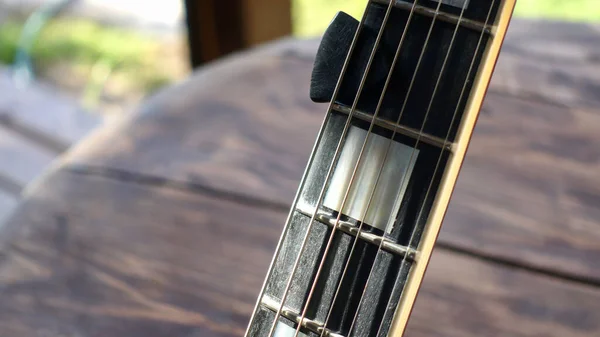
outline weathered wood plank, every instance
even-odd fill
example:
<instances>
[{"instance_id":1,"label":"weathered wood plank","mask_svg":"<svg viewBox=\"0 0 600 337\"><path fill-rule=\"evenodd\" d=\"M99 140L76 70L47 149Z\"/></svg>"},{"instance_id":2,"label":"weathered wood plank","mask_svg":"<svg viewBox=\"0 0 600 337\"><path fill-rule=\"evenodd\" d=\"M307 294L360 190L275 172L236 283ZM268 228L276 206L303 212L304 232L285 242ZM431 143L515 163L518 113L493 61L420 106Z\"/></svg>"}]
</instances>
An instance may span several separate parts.
<instances>
[{"instance_id":1,"label":"weathered wood plank","mask_svg":"<svg viewBox=\"0 0 600 337\"><path fill-rule=\"evenodd\" d=\"M229 62L220 62L179 85L168 89L144 104L138 114L108 128L96 129L90 137L69 152L67 162L101 166L154 175L176 180L199 184L253 197L265 198L273 202L289 202L293 196L301 172L305 164L323 116L325 107L311 102L308 97L308 86L310 75L310 61L300 56L284 55L294 50L292 43L289 48L261 50L257 53L243 54Z\"/></svg>"},{"instance_id":2,"label":"weathered wood plank","mask_svg":"<svg viewBox=\"0 0 600 337\"><path fill-rule=\"evenodd\" d=\"M17 198L15 195L7 193L6 191L0 190L0 229L1 229L6 218L10 216L17 204Z\"/></svg>"},{"instance_id":3,"label":"weathered wood plank","mask_svg":"<svg viewBox=\"0 0 600 337\"><path fill-rule=\"evenodd\" d=\"M91 130L101 123L101 117L83 110L76 102L61 95L54 90L40 83L34 83L22 89L14 83L7 69L0 68L0 124L16 129L49 148L58 151L63 151L82 138Z\"/></svg>"},{"instance_id":4,"label":"weathered wood plank","mask_svg":"<svg viewBox=\"0 0 600 337\"><path fill-rule=\"evenodd\" d=\"M59 172L49 177L30 194L0 236L6 241L0 247L0 334L18 337L35 335L40 331L52 335L145 336L242 336L285 216L285 212L274 212L165 188L149 188L144 186ZM592 336L600 333L600 291L557 281L530 273L488 264L469 257L436 251L409 327L409 336Z\"/></svg>"},{"instance_id":5,"label":"weathered wood plank","mask_svg":"<svg viewBox=\"0 0 600 337\"><path fill-rule=\"evenodd\" d=\"M260 198L287 208L292 199L326 107L309 102L307 95L311 64L303 49L307 45L284 44L224 62L197 74L187 82L150 100L137 115L114 128L101 130L71 153L67 166L99 166L205 186L230 193ZM442 243L519 263L600 281L600 224L600 182L598 175L600 160L599 133L600 113L590 108L571 108L494 93L487 98L441 238Z\"/></svg>"},{"instance_id":6,"label":"weathered wood plank","mask_svg":"<svg viewBox=\"0 0 600 337\"><path fill-rule=\"evenodd\" d=\"M166 189L154 189L102 179L87 179L80 176L59 174L29 193L15 216L11 218L0 235L3 245L0 249L0 335L31 336L42 330L51 335L152 336L239 336L251 310L280 232L284 214Z\"/></svg>"},{"instance_id":7,"label":"weathered wood plank","mask_svg":"<svg viewBox=\"0 0 600 337\"><path fill-rule=\"evenodd\" d=\"M7 180L22 188L41 173L52 161L58 154L40 146L39 144L34 143L28 139L0 125L0 175L3 180Z\"/></svg>"},{"instance_id":8,"label":"weathered wood plank","mask_svg":"<svg viewBox=\"0 0 600 337\"><path fill-rule=\"evenodd\" d=\"M513 336L596 336L600 331L599 315L597 311L600 305L597 298L600 294L598 289L579 286L532 274L528 272L502 268L463 256L438 250L434 253L409 323L406 335L414 337Z\"/></svg>"},{"instance_id":9,"label":"weathered wood plank","mask_svg":"<svg viewBox=\"0 0 600 337\"><path fill-rule=\"evenodd\" d=\"M510 27L492 82L492 89L526 97L535 97L571 107L600 107L600 51L600 30L598 24L591 24L528 20L513 20Z\"/></svg>"},{"instance_id":10,"label":"weathered wood plank","mask_svg":"<svg viewBox=\"0 0 600 337\"><path fill-rule=\"evenodd\" d=\"M500 96L491 94L486 101L486 112L479 122L449 210L441 237L442 242L473 249L502 258L550 270L570 273L585 278L600 280L600 179L600 149L597 145L600 141L600 112L588 110L561 108L546 104Z\"/></svg>"}]
</instances>

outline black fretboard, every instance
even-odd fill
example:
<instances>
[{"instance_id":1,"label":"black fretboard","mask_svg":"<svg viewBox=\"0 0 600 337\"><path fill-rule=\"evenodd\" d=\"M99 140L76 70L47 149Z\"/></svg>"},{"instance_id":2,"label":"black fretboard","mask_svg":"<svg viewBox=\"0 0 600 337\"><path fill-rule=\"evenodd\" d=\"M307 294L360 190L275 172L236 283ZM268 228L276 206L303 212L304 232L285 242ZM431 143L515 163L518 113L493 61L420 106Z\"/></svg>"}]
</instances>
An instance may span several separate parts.
<instances>
[{"instance_id":1,"label":"black fretboard","mask_svg":"<svg viewBox=\"0 0 600 337\"><path fill-rule=\"evenodd\" d=\"M317 75L343 73L336 87L319 87L317 93L322 101L332 100L329 110L288 221L247 335L253 337L335 336L354 337L383 337L388 335L411 269L418 258L421 237L453 151L459 130L488 46L493 37L503 0L478 0L408 1L373 0L369 2L353 44L344 46L336 53L349 55L347 61L334 59ZM397 200L392 213L381 215L390 218L389 224L368 223L377 216L353 216L353 211L334 207L327 194L339 187L332 184L350 150L345 148L350 140L362 132L380 140L389 140L398 153L407 149L406 162L394 181ZM368 147L366 139L354 170L361 175L359 161L375 160L376 146ZM331 25L341 32L350 19L345 17ZM361 193L377 193L365 187L357 190L355 199L360 201ZM320 53L329 52L330 46L321 47ZM350 188L343 187L339 192L349 194ZM337 82L324 79L319 85ZM364 183L358 178L353 183Z\"/></svg>"}]
</instances>

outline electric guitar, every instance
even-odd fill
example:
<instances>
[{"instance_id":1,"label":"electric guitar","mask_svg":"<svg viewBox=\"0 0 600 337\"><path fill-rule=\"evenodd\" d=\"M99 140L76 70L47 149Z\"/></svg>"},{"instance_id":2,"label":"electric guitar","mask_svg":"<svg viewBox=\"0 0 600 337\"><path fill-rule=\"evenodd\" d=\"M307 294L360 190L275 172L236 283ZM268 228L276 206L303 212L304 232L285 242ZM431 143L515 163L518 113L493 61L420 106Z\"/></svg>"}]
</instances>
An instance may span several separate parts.
<instances>
[{"instance_id":1,"label":"electric guitar","mask_svg":"<svg viewBox=\"0 0 600 337\"><path fill-rule=\"evenodd\" d=\"M326 31L318 51L312 75L310 95L314 102L329 102L329 107L292 207L246 334L250 337L367 337L402 336L423 278L471 137L512 13L516 0L370 0L360 22L345 13L338 13Z\"/></svg>"}]
</instances>

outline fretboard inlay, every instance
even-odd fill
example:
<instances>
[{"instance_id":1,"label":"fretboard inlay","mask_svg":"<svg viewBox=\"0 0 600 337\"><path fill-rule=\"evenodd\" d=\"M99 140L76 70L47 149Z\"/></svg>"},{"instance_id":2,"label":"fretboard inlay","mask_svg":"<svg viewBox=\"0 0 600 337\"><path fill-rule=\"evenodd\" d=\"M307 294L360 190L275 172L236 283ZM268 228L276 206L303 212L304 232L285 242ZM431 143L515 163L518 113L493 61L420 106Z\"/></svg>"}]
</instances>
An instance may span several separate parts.
<instances>
[{"instance_id":1,"label":"fretboard inlay","mask_svg":"<svg viewBox=\"0 0 600 337\"><path fill-rule=\"evenodd\" d=\"M490 57L489 48L499 37L495 36L501 16L509 16L506 8L514 6L513 0L413 0L371 0L360 24L346 15L338 15L328 30L318 52L312 79L311 96L315 101L330 102L330 107L309 163L247 333L247 337L387 337L400 311L411 311L401 305L412 271L428 261L431 250L423 257L420 248L444 182L450 167L463 159L469 139L465 139L463 123L470 118L469 138L478 111L468 108L477 86L481 69L495 61L497 54ZM457 172L448 188L453 188Z\"/></svg>"}]
</instances>

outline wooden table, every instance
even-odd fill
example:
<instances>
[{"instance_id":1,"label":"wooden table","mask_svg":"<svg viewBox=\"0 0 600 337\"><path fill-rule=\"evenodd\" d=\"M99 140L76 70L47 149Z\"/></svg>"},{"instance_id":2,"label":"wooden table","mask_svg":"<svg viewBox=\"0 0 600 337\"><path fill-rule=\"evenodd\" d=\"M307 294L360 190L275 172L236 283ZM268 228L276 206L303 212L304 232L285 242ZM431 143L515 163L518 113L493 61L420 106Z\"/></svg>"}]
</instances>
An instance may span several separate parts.
<instances>
[{"instance_id":1,"label":"wooden table","mask_svg":"<svg viewBox=\"0 0 600 337\"><path fill-rule=\"evenodd\" d=\"M37 177L50 165L57 156L68 149L101 123L101 117L82 108L78 102L59 93L56 88L35 81L23 86L15 81L11 69L0 66L0 228L3 221L11 212L18 203L22 191L31 181Z\"/></svg>"},{"instance_id":2,"label":"wooden table","mask_svg":"<svg viewBox=\"0 0 600 337\"><path fill-rule=\"evenodd\" d=\"M0 336L242 336L325 108L310 102L307 97L311 64L316 42L286 40L212 64L193 75L190 79L151 98L139 111L120 122L101 128L74 148L38 182L27 189L26 198L0 234ZM519 21L513 24L443 230L409 326L408 336L600 336L600 71L600 31L595 26Z\"/></svg>"}]
</instances>

